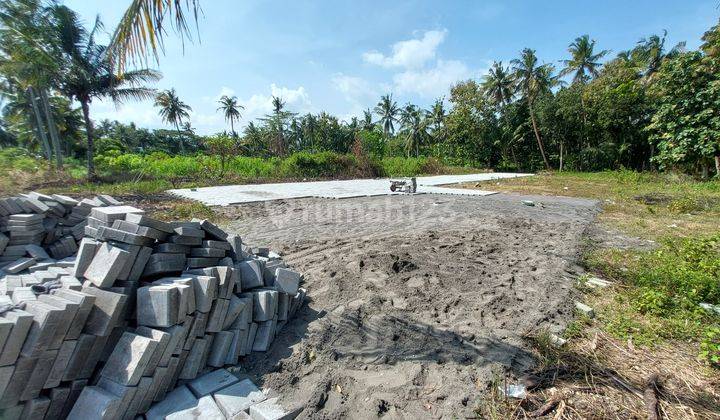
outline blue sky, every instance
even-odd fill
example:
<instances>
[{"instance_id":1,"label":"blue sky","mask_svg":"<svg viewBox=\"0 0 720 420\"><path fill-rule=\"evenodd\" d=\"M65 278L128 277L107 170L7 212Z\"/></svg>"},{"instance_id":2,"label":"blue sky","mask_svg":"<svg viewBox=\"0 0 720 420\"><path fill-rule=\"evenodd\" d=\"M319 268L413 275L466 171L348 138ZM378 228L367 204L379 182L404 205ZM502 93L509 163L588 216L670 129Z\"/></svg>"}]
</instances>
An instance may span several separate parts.
<instances>
[{"instance_id":1,"label":"blue sky","mask_svg":"<svg viewBox=\"0 0 720 420\"><path fill-rule=\"evenodd\" d=\"M160 89L175 88L182 99L193 108L191 123L202 135L228 128L217 109L217 99L224 94L236 95L245 108L241 125L270 111L271 95L280 95L287 103L287 109L298 113L326 111L347 119L376 104L381 94L391 92L399 103L412 102L427 107L436 98L447 94L452 83L469 78L480 79L494 59L509 62L524 47L535 48L541 61L556 63L567 56L567 46L577 36L588 34L598 42L598 48L612 50L611 56L634 45L640 38L667 29L669 45L685 40L690 48L697 48L701 34L716 22L720 13L717 0L657 1L640 0L562 1L346 1L294 1L200 0L204 14L199 23L200 41L185 44L185 50L171 32L168 37L165 54L156 66L165 76L156 86ZM109 118L153 128L164 126L149 101L129 104L117 109L110 103L95 102L91 111L95 119ZM65 5L77 10L88 23L99 14L109 31L117 24L129 0L98 1L66 0Z\"/></svg>"}]
</instances>

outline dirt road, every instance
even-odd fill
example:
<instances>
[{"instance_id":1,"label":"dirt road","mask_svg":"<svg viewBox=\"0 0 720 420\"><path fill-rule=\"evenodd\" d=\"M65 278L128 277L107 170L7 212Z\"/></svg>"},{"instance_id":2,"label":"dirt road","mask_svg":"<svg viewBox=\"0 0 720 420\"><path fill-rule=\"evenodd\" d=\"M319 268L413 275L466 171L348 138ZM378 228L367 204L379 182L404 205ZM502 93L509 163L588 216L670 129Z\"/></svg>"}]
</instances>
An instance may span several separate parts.
<instances>
[{"instance_id":1,"label":"dirt road","mask_svg":"<svg viewBox=\"0 0 720 420\"><path fill-rule=\"evenodd\" d=\"M280 392L286 406L305 405L300 418L469 418L494 375L518 378L531 367L534 361L522 336L545 328L559 332L573 315L573 279L582 269L576 265L585 232L599 210L598 203L590 200L497 194L489 197L422 195L337 200L303 199L221 208L220 212L234 220L225 226L251 245L268 245L279 251L292 266L304 273L311 300L297 319L287 326L268 354L252 356L241 367L263 384ZM523 206L522 199L536 200L536 207Z\"/></svg>"}]
</instances>

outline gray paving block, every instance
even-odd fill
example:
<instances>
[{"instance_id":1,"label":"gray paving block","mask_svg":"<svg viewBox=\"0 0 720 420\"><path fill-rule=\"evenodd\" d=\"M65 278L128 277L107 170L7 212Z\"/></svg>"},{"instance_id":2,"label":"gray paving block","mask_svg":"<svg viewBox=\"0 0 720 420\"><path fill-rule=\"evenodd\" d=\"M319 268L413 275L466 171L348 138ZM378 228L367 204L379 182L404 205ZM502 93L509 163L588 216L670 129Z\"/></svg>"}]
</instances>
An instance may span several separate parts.
<instances>
[{"instance_id":1,"label":"gray paving block","mask_svg":"<svg viewBox=\"0 0 720 420\"><path fill-rule=\"evenodd\" d=\"M249 261L243 261L238 263L236 267L239 270L242 289L243 291L264 286L263 273L263 269L260 263L254 259Z\"/></svg>"},{"instance_id":2,"label":"gray paving block","mask_svg":"<svg viewBox=\"0 0 720 420\"><path fill-rule=\"evenodd\" d=\"M37 363L37 358L26 357L21 355L17 360L15 364L15 368L9 383L6 388L4 393L0 397L0 409L16 406L34 370Z\"/></svg>"},{"instance_id":3,"label":"gray paving block","mask_svg":"<svg viewBox=\"0 0 720 420\"><path fill-rule=\"evenodd\" d=\"M145 214L144 210L139 209L131 206L109 206L105 207L96 207L92 209L90 215L95 218L111 224L114 220L121 220L126 218L127 214Z\"/></svg>"},{"instance_id":4,"label":"gray paving block","mask_svg":"<svg viewBox=\"0 0 720 420\"><path fill-rule=\"evenodd\" d=\"M254 343L257 333L258 327L258 323L253 322L249 325L246 345L244 350L244 354L247 355L253 351Z\"/></svg>"},{"instance_id":5,"label":"gray paving block","mask_svg":"<svg viewBox=\"0 0 720 420\"><path fill-rule=\"evenodd\" d=\"M48 389L58 387L60 384L77 345L77 340L68 340L63 342L59 350L44 384L42 389Z\"/></svg>"},{"instance_id":6,"label":"gray paving block","mask_svg":"<svg viewBox=\"0 0 720 420\"><path fill-rule=\"evenodd\" d=\"M53 342L57 330L64 316L63 310L48 305L37 301L26 302L25 311L33 315L33 320L30 328L22 348L21 353L28 357L39 357L48 347Z\"/></svg>"},{"instance_id":7,"label":"gray paving block","mask_svg":"<svg viewBox=\"0 0 720 420\"><path fill-rule=\"evenodd\" d=\"M135 334L126 332L122 336L118 342L103 369L101 375L117 383L127 386L136 386L140 380L157 346L157 342L149 338Z\"/></svg>"},{"instance_id":8,"label":"gray paving block","mask_svg":"<svg viewBox=\"0 0 720 420\"><path fill-rule=\"evenodd\" d=\"M26 245L27 254L39 261L42 260L46 260L50 258L46 251L41 247L37 245L33 244L29 244L31 245Z\"/></svg>"},{"instance_id":9,"label":"gray paving block","mask_svg":"<svg viewBox=\"0 0 720 420\"><path fill-rule=\"evenodd\" d=\"M229 419L248 411L251 406L266 400L266 395L260 390L248 378L222 389L214 393L213 397L224 415Z\"/></svg>"},{"instance_id":10,"label":"gray paving block","mask_svg":"<svg viewBox=\"0 0 720 420\"><path fill-rule=\"evenodd\" d=\"M90 355L90 352L96 339L95 336L87 334L81 334L76 341L75 347L62 376L62 380L65 381L75 380L80 378L81 371L87 362Z\"/></svg>"},{"instance_id":11,"label":"gray paving block","mask_svg":"<svg viewBox=\"0 0 720 420\"><path fill-rule=\"evenodd\" d=\"M269 321L258 322L257 330L253 344L252 350L255 352L264 352L268 350L274 339L275 335L275 329L276 321L272 320L267 320Z\"/></svg>"},{"instance_id":12,"label":"gray paving block","mask_svg":"<svg viewBox=\"0 0 720 420\"><path fill-rule=\"evenodd\" d=\"M15 366L13 365L8 366L0 367L0 395L4 394L12 378L14 372Z\"/></svg>"},{"instance_id":13,"label":"gray paving block","mask_svg":"<svg viewBox=\"0 0 720 420\"><path fill-rule=\"evenodd\" d=\"M30 267L36 263L36 258L20 258L15 261L7 266L3 267L3 270L7 273L13 274L18 273Z\"/></svg>"},{"instance_id":14,"label":"gray paving block","mask_svg":"<svg viewBox=\"0 0 720 420\"><path fill-rule=\"evenodd\" d=\"M222 327L223 330L229 329L241 315L247 306L248 299L244 299L237 296L233 294L229 299L228 308L223 326Z\"/></svg>"},{"instance_id":15,"label":"gray paving block","mask_svg":"<svg viewBox=\"0 0 720 420\"><path fill-rule=\"evenodd\" d=\"M205 231L206 234L210 237L217 240L223 241L227 240L228 234L224 231L214 224L207 220L202 220L194 219L191 221L200 223L200 228Z\"/></svg>"},{"instance_id":16,"label":"gray paving block","mask_svg":"<svg viewBox=\"0 0 720 420\"><path fill-rule=\"evenodd\" d=\"M52 388L49 392L50 404L46 413L46 419L57 419L62 418L62 414L63 408L67 400L70 393L70 389L67 385L62 387L58 387Z\"/></svg>"},{"instance_id":17,"label":"gray paving block","mask_svg":"<svg viewBox=\"0 0 720 420\"><path fill-rule=\"evenodd\" d=\"M227 332L232 333L232 339L225 356L224 365L237 365L239 357L241 354L241 346L243 346L243 335L246 335L246 332L238 329L239 330L228 330Z\"/></svg>"},{"instance_id":18,"label":"gray paving block","mask_svg":"<svg viewBox=\"0 0 720 420\"><path fill-rule=\"evenodd\" d=\"M97 386L88 386L83 388L78 398L68 416L67 420L89 420L87 419L107 420L114 419L121 403L121 398Z\"/></svg>"},{"instance_id":19,"label":"gray paving block","mask_svg":"<svg viewBox=\"0 0 720 420\"><path fill-rule=\"evenodd\" d=\"M221 258L225 257L226 251L221 249L213 248L191 248L190 256L193 257Z\"/></svg>"},{"instance_id":20,"label":"gray paving block","mask_svg":"<svg viewBox=\"0 0 720 420\"><path fill-rule=\"evenodd\" d=\"M214 258L192 257L188 257L187 260L187 266L190 268L199 268L216 266L220 260L218 258Z\"/></svg>"},{"instance_id":21,"label":"gray paving block","mask_svg":"<svg viewBox=\"0 0 720 420\"><path fill-rule=\"evenodd\" d=\"M287 293L279 293L278 296L277 312L277 316L279 321L284 321L288 320L289 311L290 297Z\"/></svg>"},{"instance_id":22,"label":"gray paving block","mask_svg":"<svg viewBox=\"0 0 720 420\"><path fill-rule=\"evenodd\" d=\"M96 385L104 390L109 392L118 397L120 400L118 404L116 413L114 414L114 418L119 419L125 417L127 411L130 407L132 401L137 391L137 387L133 386L124 386L101 376Z\"/></svg>"},{"instance_id":23,"label":"gray paving block","mask_svg":"<svg viewBox=\"0 0 720 420\"><path fill-rule=\"evenodd\" d=\"M150 246L154 245L155 239L131 233L108 227L100 227L98 229L97 238L108 241L115 241L133 245Z\"/></svg>"},{"instance_id":24,"label":"gray paving block","mask_svg":"<svg viewBox=\"0 0 720 420\"><path fill-rule=\"evenodd\" d=\"M211 311L213 300L218 296L218 280L216 277L202 276L192 276L195 299L196 299L195 306L197 311L207 313Z\"/></svg>"},{"instance_id":25,"label":"gray paving block","mask_svg":"<svg viewBox=\"0 0 720 420\"><path fill-rule=\"evenodd\" d=\"M21 416L22 419L37 420L41 420L45 417L46 413L49 408L51 402L50 398L44 396L40 396L26 402Z\"/></svg>"},{"instance_id":26,"label":"gray paving block","mask_svg":"<svg viewBox=\"0 0 720 420\"><path fill-rule=\"evenodd\" d=\"M99 362L103 354L103 351L108 341L110 336L95 336L92 346L90 349L89 354L82 366L80 373L80 379L87 379L92 377Z\"/></svg>"},{"instance_id":27,"label":"gray paving block","mask_svg":"<svg viewBox=\"0 0 720 420\"><path fill-rule=\"evenodd\" d=\"M209 315L208 322L205 329L208 332L217 332L222 331L224 324L229 305L229 300L225 299L216 299Z\"/></svg>"},{"instance_id":28,"label":"gray paving block","mask_svg":"<svg viewBox=\"0 0 720 420\"><path fill-rule=\"evenodd\" d=\"M290 295L294 295L297 293L302 276L301 274L295 271L283 268L277 268L275 274L275 288L279 291Z\"/></svg>"},{"instance_id":29,"label":"gray paving block","mask_svg":"<svg viewBox=\"0 0 720 420\"><path fill-rule=\"evenodd\" d=\"M203 375L193 380L188 383L188 388L192 391L195 396L199 398L206 395L209 395L226 387L239 382L239 379L225 369L218 369Z\"/></svg>"},{"instance_id":30,"label":"gray paving block","mask_svg":"<svg viewBox=\"0 0 720 420\"><path fill-rule=\"evenodd\" d=\"M271 319L275 316L277 309L278 298L279 293L274 290L257 290L252 293L253 299L253 320L257 322L266 321Z\"/></svg>"},{"instance_id":31,"label":"gray paving block","mask_svg":"<svg viewBox=\"0 0 720 420\"><path fill-rule=\"evenodd\" d=\"M152 248L148 247L141 247L134 262L127 279L135 282L139 280L142 275L146 265L152 253Z\"/></svg>"},{"instance_id":32,"label":"gray paving block","mask_svg":"<svg viewBox=\"0 0 720 420\"><path fill-rule=\"evenodd\" d=\"M174 228L170 224L157 220L151 218L142 214L133 213L129 213L125 215L125 220L131 223L134 223L141 226L144 226L159 230L166 233L174 233Z\"/></svg>"},{"instance_id":33,"label":"gray paving block","mask_svg":"<svg viewBox=\"0 0 720 420\"><path fill-rule=\"evenodd\" d=\"M57 350L47 350L38 357L37 362L33 371L29 378L25 388L20 397L20 401L26 401L38 397L44 385L51 370L58 352Z\"/></svg>"},{"instance_id":34,"label":"gray paving block","mask_svg":"<svg viewBox=\"0 0 720 420\"><path fill-rule=\"evenodd\" d=\"M153 382L151 377L142 377L138 385L134 396L125 412L125 414L122 418L122 420L133 420L137 414L147 411L151 402L147 401L147 396L152 393L151 387Z\"/></svg>"},{"instance_id":35,"label":"gray paving block","mask_svg":"<svg viewBox=\"0 0 720 420\"><path fill-rule=\"evenodd\" d=\"M98 287L103 288L111 287L113 283L117 278L126 262L130 256L130 253L118 247L115 247L106 243L98 245L98 249L92 261L84 273L84 277L89 280Z\"/></svg>"},{"instance_id":36,"label":"gray paving block","mask_svg":"<svg viewBox=\"0 0 720 420\"><path fill-rule=\"evenodd\" d=\"M186 336L187 336L190 326L185 326L185 322L183 324L161 329L163 331L170 334L170 340L168 344L168 348L172 350L171 351L173 355L178 355L182 349L184 342Z\"/></svg>"},{"instance_id":37,"label":"gray paving block","mask_svg":"<svg viewBox=\"0 0 720 420\"><path fill-rule=\"evenodd\" d=\"M179 357L171 357L168 363L167 367L167 371L163 377L163 379L158 388L153 399L155 401L160 401L165 398L165 394L172 389L173 381L174 376L175 378L176 371L179 367L180 360Z\"/></svg>"},{"instance_id":38,"label":"gray paving block","mask_svg":"<svg viewBox=\"0 0 720 420\"><path fill-rule=\"evenodd\" d=\"M232 247L230 243L228 241L224 240L204 240L202 243L202 247L205 248L213 248L222 250L227 251L232 251Z\"/></svg>"},{"instance_id":39,"label":"gray paving block","mask_svg":"<svg viewBox=\"0 0 720 420\"><path fill-rule=\"evenodd\" d=\"M53 295L75 303L78 305L77 311L66 334L66 340L74 340L78 338L84 327L92 309L93 309L96 298L95 296L75 290L61 289L52 290Z\"/></svg>"},{"instance_id":40,"label":"gray paving block","mask_svg":"<svg viewBox=\"0 0 720 420\"><path fill-rule=\"evenodd\" d=\"M178 323L178 309L180 305L180 294L179 289L171 285L152 285L139 288L137 291L137 320L138 324L152 327L169 327Z\"/></svg>"},{"instance_id":41,"label":"gray paving block","mask_svg":"<svg viewBox=\"0 0 720 420\"><path fill-rule=\"evenodd\" d=\"M78 304L62 298L56 295L40 294L38 297L38 301L62 310L62 316L56 329L54 337L48 348L51 349L59 349L68 331L71 326L79 308Z\"/></svg>"},{"instance_id":42,"label":"gray paving block","mask_svg":"<svg viewBox=\"0 0 720 420\"><path fill-rule=\"evenodd\" d=\"M299 409L291 411L285 410L279 403L279 398L271 398L257 404L251 406L249 410L250 417L254 420L292 420L300 413Z\"/></svg>"},{"instance_id":43,"label":"gray paving block","mask_svg":"<svg viewBox=\"0 0 720 420\"><path fill-rule=\"evenodd\" d=\"M95 303L87 319L83 332L100 336L105 336L109 335L120 319L121 315L124 311L127 300L127 296L122 294L91 287L83 287L82 292L88 294L95 296Z\"/></svg>"},{"instance_id":44,"label":"gray paving block","mask_svg":"<svg viewBox=\"0 0 720 420\"><path fill-rule=\"evenodd\" d=\"M168 346L171 341L172 335L164 331L143 326L139 326L135 331L136 334L155 340L157 344L153 357L150 360L144 373L144 376L151 376L153 369L157 366L167 366L170 359L172 357L173 349Z\"/></svg>"},{"instance_id":45,"label":"gray paving block","mask_svg":"<svg viewBox=\"0 0 720 420\"><path fill-rule=\"evenodd\" d=\"M33 315L23 310L15 309L0 315L3 319L12 323L12 328L6 339L0 355L0 366L6 366L15 363L25 341L33 322Z\"/></svg>"},{"instance_id":46,"label":"gray paving block","mask_svg":"<svg viewBox=\"0 0 720 420\"><path fill-rule=\"evenodd\" d=\"M175 273L180 272L185 268L186 262L186 258L184 254L162 253L156 253L151 255L145 266L142 277L155 276L162 274Z\"/></svg>"},{"instance_id":47,"label":"gray paving block","mask_svg":"<svg viewBox=\"0 0 720 420\"><path fill-rule=\"evenodd\" d=\"M264 267L263 274L264 283L266 287L274 287L275 281L275 273L277 268L288 268L285 262L281 260L277 259L278 260L271 260L266 262Z\"/></svg>"},{"instance_id":48,"label":"gray paving block","mask_svg":"<svg viewBox=\"0 0 720 420\"><path fill-rule=\"evenodd\" d=\"M228 331L222 331L215 334L209 355L207 365L214 367L220 367L224 366L229 351L235 335L234 332Z\"/></svg>"},{"instance_id":49,"label":"gray paving block","mask_svg":"<svg viewBox=\"0 0 720 420\"><path fill-rule=\"evenodd\" d=\"M140 251L142 247L138 245L132 245L121 243L114 243L114 245L128 252L129 255L125 263L120 270L117 277L117 280L128 280L131 270L134 265Z\"/></svg>"},{"instance_id":50,"label":"gray paving block","mask_svg":"<svg viewBox=\"0 0 720 420\"><path fill-rule=\"evenodd\" d=\"M189 254L192 248L191 246L171 243L162 243L154 246L153 251L157 253L172 253L185 254Z\"/></svg>"},{"instance_id":51,"label":"gray paving block","mask_svg":"<svg viewBox=\"0 0 720 420\"><path fill-rule=\"evenodd\" d=\"M152 406L145 414L146 420L163 420L170 414L190 408L194 407L197 403L197 400L191 391L186 386L180 386L167 394L164 400Z\"/></svg>"},{"instance_id":52,"label":"gray paving block","mask_svg":"<svg viewBox=\"0 0 720 420\"><path fill-rule=\"evenodd\" d=\"M169 414L166 418L168 420L192 420L196 419L211 420L224 420L225 418L212 397L213 396L206 396L201 398L200 398L194 407Z\"/></svg>"},{"instance_id":53,"label":"gray paving block","mask_svg":"<svg viewBox=\"0 0 720 420\"><path fill-rule=\"evenodd\" d=\"M238 274L234 268L225 266L218 266L213 269L217 274L219 282L218 291L218 297L221 298L229 299L233 293L235 289L238 278Z\"/></svg>"},{"instance_id":54,"label":"gray paving block","mask_svg":"<svg viewBox=\"0 0 720 420\"><path fill-rule=\"evenodd\" d=\"M196 339L190 352L179 375L179 379L195 379L200 369L202 368L201 364L207 343L205 339Z\"/></svg>"},{"instance_id":55,"label":"gray paving block","mask_svg":"<svg viewBox=\"0 0 720 420\"><path fill-rule=\"evenodd\" d=\"M123 220L117 220L112 224L112 228L133 234L150 238L161 241L163 241L168 237L168 233L149 227L143 226L130 222Z\"/></svg>"}]
</instances>

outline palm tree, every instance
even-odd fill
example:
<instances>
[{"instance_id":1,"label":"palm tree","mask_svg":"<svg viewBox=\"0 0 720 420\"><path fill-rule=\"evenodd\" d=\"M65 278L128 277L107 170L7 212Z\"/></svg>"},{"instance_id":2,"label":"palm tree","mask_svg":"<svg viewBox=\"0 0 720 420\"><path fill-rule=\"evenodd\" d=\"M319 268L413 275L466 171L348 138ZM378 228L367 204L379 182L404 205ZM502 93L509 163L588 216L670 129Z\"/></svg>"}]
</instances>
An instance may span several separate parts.
<instances>
[{"instance_id":1,"label":"palm tree","mask_svg":"<svg viewBox=\"0 0 720 420\"><path fill-rule=\"evenodd\" d=\"M443 141L445 134L445 120L447 115L444 106L444 98L437 98L430 110L426 114L427 125L432 127L432 134L436 141Z\"/></svg>"},{"instance_id":2,"label":"palm tree","mask_svg":"<svg viewBox=\"0 0 720 420\"><path fill-rule=\"evenodd\" d=\"M158 51L164 51L164 37L169 26L180 36L183 47L186 38L192 41L192 32L188 23L188 14L192 14L197 27L198 16L202 13L199 0L133 0L126 11L112 36L108 53L112 60L115 69L120 73L125 72L128 62L135 63L146 63L148 55L152 54L156 62L158 62ZM166 25L166 19L170 21L170 25Z\"/></svg>"},{"instance_id":3,"label":"palm tree","mask_svg":"<svg viewBox=\"0 0 720 420\"><path fill-rule=\"evenodd\" d=\"M399 111L397 105L397 103L392 100L392 94L382 95L380 102L374 107L374 112L380 116L379 122L382 126L385 137L388 138L390 133L394 133L394 123L398 121L397 116Z\"/></svg>"},{"instance_id":4,"label":"palm tree","mask_svg":"<svg viewBox=\"0 0 720 420\"><path fill-rule=\"evenodd\" d=\"M428 123L427 119L425 118L426 112L423 111L416 106L408 103L400 112L400 121L403 133L405 134L405 144L407 156L409 157L412 150L415 150L416 157L419 156L419 147L427 139L428 135L427 131Z\"/></svg>"},{"instance_id":5,"label":"palm tree","mask_svg":"<svg viewBox=\"0 0 720 420\"><path fill-rule=\"evenodd\" d=\"M596 41L590 39L587 34L577 38L569 45L568 50L571 55L571 59L560 61L566 66L560 71L560 76L565 76L569 74L573 74L573 83L585 83L594 77L598 77L599 69L602 65L599 60L609 53L609 50L603 50L597 53L594 52Z\"/></svg>"},{"instance_id":6,"label":"palm tree","mask_svg":"<svg viewBox=\"0 0 720 420\"><path fill-rule=\"evenodd\" d=\"M183 123L183 120L189 119L190 115L189 114L192 110L190 106L181 101L177 95L175 89L173 89L162 91L156 95L154 106L159 108L159 114L165 123L174 125L177 132L181 134L181 130L180 128ZM184 141L183 143L182 135L179 139L181 153L185 153Z\"/></svg>"},{"instance_id":7,"label":"palm tree","mask_svg":"<svg viewBox=\"0 0 720 420\"><path fill-rule=\"evenodd\" d=\"M372 120L372 112L369 108L363 111L362 128L362 129L366 131L370 131L374 130L375 124Z\"/></svg>"},{"instance_id":8,"label":"palm tree","mask_svg":"<svg viewBox=\"0 0 720 420\"><path fill-rule=\"evenodd\" d=\"M502 107L507 105L511 102L514 95L514 81L510 69L503 67L502 62L494 62L488 73L484 78L482 85L484 91L486 95L494 104Z\"/></svg>"},{"instance_id":9,"label":"palm tree","mask_svg":"<svg viewBox=\"0 0 720 420\"><path fill-rule=\"evenodd\" d=\"M667 32L665 29L662 36L656 35L652 35L647 38L643 38L639 40L636 47L630 52L630 56L635 62L640 63L645 67L643 71L646 80L650 80L654 74L658 71L663 61L666 59L672 58L685 50L686 42L680 42L666 52L665 47Z\"/></svg>"},{"instance_id":10,"label":"palm tree","mask_svg":"<svg viewBox=\"0 0 720 420\"><path fill-rule=\"evenodd\" d=\"M117 106L127 100L140 100L152 98L156 90L143 86L147 83L158 81L162 77L159 72L148 69L128 71L120 76L115 74L106 53L108 47L97 44L94 36L103 26L98 19L89 32L82 25L79 16L66 6L57 5L52 8L56 23L54 29L65 59L64 68L59 84L59 90L71 100L76 100L80 103L85 124L87 143L87 178L92 181L96 179L94 164L94 129L90 114L90 104L94 98L110 98Z\"/></svg>"},{"instance_id":11,"label":"palm tree","mask_svg":"<svg viewBox=\"0 0 720 420\"><path fill-rule=\"evenodd\" d=\"M224 94L219 101L220 107L216 110L222 110L224 114L225 120L230 122L231 126L231 131L234 136L238 136L234 129L234 121L241 119L240 109L245 109L245 107L237 103L237 97L234 96L230 97Z\"/></svg>"},{"instance_id":12,"label":"palm tree","mask_svg":"<svg viewBox=\"0 0 720 420\"><path fill-rule=\"evenodd\" d=\"M550 92L551 88L557 84L557 78L553 75L554 67L550 64L538 65L538 60L534 49L525 48L521 54L521 58L512 60L514 76L518 87L528 105L532 125L541 155L547 170L551 170L552 168L546 156L542 140L537 125L533 109L533 105L536 98L543 93Z\"/></svg>"}]
</instances>

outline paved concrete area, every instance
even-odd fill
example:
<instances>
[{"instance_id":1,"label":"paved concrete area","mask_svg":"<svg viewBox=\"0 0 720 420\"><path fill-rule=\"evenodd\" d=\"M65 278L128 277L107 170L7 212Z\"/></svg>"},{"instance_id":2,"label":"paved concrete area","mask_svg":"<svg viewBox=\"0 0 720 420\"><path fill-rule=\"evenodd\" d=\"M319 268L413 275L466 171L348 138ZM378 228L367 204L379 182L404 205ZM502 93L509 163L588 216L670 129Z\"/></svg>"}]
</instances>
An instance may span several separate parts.
<instances>
[{"instance_id":1,"label":"paved concrete area","mask_svg":"<svg viewBox=\"0 0 720 420\"><path fill-rule=\"evenodd\" d=\"M338 199L345 198L401 194L389 192L389 179L359 179L351 180L283 183L238 185L169 190L168 193L181 197L198 201L211 206L224 206L234 204L313 197ZM490 195L496 193L492 191L471 190L446 188L438 188L438 186L466 182L474 182L528 176L532 174L500 173L482 173L478 174L429 176L417 178L418 194L432 193L470 195Z\"/></svg>"}]
</instances>

